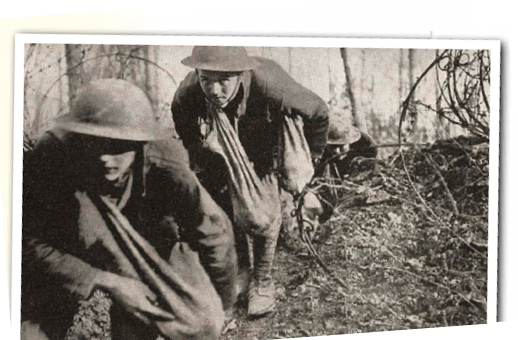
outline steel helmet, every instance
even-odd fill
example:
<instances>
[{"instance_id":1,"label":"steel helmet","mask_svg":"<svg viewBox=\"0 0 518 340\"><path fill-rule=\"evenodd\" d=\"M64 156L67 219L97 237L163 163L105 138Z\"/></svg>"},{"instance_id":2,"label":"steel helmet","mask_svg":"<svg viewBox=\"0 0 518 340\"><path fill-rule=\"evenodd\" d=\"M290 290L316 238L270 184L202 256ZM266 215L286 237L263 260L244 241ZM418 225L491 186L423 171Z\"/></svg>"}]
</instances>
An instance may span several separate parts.
<instances>
[{"instance_id":1,"label":"steel helmet","mask_svg":"<svg viewBox=\"0 0 518 340\"><path fill-rule=\"evenodd\" d=\"M159 139L165 135L163 131L157 123L151 103L147 96L140 88L126 80L116 79L104 79L91 82L82 89L73 102L69 113L56 119L56 125L66 130L78 133L116 139L136 141L149 141Z\"/></svg>"},{"instance_id":2,"label":"steel helmet","mask_svg":"<svg viewBox=\"0 0 518 340\"><path fill-rule=\"evenodd\" d=\"M361 134L359 130L353 126L336 120L331 122L329 127L328 134L328 138L327 145L342 145L351 144L359 140L361 136Z\"/></svg>"},{"instance_id":3,"label":"steel helmet","mask_svg":"<svg viewBox=\"0 0 518 340\"><path fill-rule=\"evenodd\" d=\"M192 55L182 60L184 65L198 69L205 70L227 72L240 72L250 70L260 65L259 63L254 57L249 57L244 47L240 46L195 46L192 51Z\"/></svg>"}]
</instances>

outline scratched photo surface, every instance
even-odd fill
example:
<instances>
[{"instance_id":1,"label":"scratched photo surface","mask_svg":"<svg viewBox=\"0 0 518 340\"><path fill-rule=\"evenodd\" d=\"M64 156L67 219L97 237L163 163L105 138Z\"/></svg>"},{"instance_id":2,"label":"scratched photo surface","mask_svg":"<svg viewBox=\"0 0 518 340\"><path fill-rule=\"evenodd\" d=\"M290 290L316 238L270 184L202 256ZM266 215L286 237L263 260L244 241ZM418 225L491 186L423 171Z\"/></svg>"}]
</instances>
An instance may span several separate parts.
<instances>
[{"instance_id":1,"label":"scratched photo surface","mask_svg":"<svg viewBox=\"0 0 518 340\"><path fill-rule=\"evenodd\" d=\"M299 137L311 168L309 177L294 191L280 190L274 201L282 216L280 228L274 242L268 274L271 278L275 307L265 315L250 317L249 300L246 290L226 312L221 325L221 340L255 339L259 340L480 324L487 322L489 140L491 51L485 50L465 50L285 47L245 47L248 57L258 60L260 65L246 71L228 105L219 110L231 118L229 128L249 159L248 168L263 184L266 169L277 166L275 173L283 173L282 162L262 165L262 158L251 151L283 142L270 132L279 115L294 118L315 98L322 106L329 125L324 124L324 143L315 157L313 142L307 141L310 118L300 114ZM251 268L257 255L242 245L250 244L252 231L241 228L236 209L228 208L219 196L223 191L239 196L239 167L236 180L225 167L225 162L213 163L191 153L192 143L187 143L188 129L177 129L178 122L175 118L175 95L189 79L203 76L181 62L193 53L193 46L168 46L81 44L26 44L24 60L24 173L38 164L26 162L46 131L54 129L57 117L68 114L72 103L86 84L101 79L123 79L139 87L148 96L157 123L168 133L167 137L187 148L194 175L232 222L236 246L238 273L248 264ZM94 290L88 299L80 300L64 339L112 339L111 311L115 305L107 291ZM303 205L309 196L318 198L320 212L307 218ZM214 129L213 120L197 120L202 139ZM23 276L22 286L38 283L39 278ZM252 195L243 201L252 210L258 207ZM238 100L236 112L230 115L226 109ZM278 107L264 100L275 96ZM260 119L253 115L269 116L270 120ZM210 106L209 101L192 105ZM260 91L262 100L252 98ZM54 287L48 285L49 297Z\"/></svg>"}]
</instances>

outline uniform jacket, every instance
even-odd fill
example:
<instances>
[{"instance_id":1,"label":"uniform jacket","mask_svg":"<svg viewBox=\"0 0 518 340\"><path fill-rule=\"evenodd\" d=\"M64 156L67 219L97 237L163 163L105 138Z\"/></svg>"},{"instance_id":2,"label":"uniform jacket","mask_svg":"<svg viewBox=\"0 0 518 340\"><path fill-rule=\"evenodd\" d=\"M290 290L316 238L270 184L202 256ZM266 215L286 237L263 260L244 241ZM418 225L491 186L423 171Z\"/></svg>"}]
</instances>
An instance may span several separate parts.
<instances>
[{"instance_id":1,"label":"uniform jacket","mask_svg":"<svg viewBox=\"0 0 518 340\"><path fill-rule=\"evenodd\" d=\"M66 146L66 133L57 130L46 133L29 156L24 167L22 300L43 296L47 298L69 296L75 299L83 299L90 296L96 276L102 269L126 276L122 253L117 251L113 242L97 227L101 222L97 208L84 199L88 192L81 184L81 170L76 168L77 160ZM186 152L178 141L148 143L137 155L130 198L121 210L135 229L151 243L162 257L168 259L174 243L179 239L188 243L191 248L198 252L201 262L227 307L234 302L233 283L236 272L236 260L231 226L228 217L213 201L188 167Z\"/></svg>"},{"instance_id":2,"label":"uniform jacket","mask_svg":"<svg viewBox=\"0 0 518 340\"><path fill-rule=\"evenodd\" d=\"M304 124L304 134L313 157L321 156L327 140L328 118L328 109L326 103L318 96L298 83L278 64L268 59L262 58L257 58L260 64L257 68L245 73L244 77L237 94L231 102L223 109L237 130L241 142L244 149L259 175L263 175L272 168L274 149L278 144L282 115L302 117ZM172 105L172 113L176 129L184 144L190 152L193 162L196 163L197 154L203 145L203 141L198 122L207 112L207 103L199 82L196 72L190 72L180 85L175 95Z\"/></svg>"}]
</instances>

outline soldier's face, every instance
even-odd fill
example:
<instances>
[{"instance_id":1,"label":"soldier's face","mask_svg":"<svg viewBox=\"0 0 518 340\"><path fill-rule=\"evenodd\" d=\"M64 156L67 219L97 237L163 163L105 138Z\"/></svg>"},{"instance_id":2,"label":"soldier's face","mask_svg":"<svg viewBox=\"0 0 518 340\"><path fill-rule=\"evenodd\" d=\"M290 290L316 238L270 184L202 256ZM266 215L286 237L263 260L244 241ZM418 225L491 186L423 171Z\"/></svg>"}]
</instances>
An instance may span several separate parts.
<instances>
[{"instance_id":1,"label":"soldier's face","mask_svg":"<svg viewBox=\"0 0 518 340\"><path fill-rule=\"evenodd\" d=\"M117 154L104 154L100 156L100 161L102 162L104 178L110 182L116 181L129 171L130 167L135 162L136 151L128 151L123 153Z\"/></svg>"},{"instance_id":2,"label":"soldier's face","mask_svg":"<svg viewBox=\"0 0 518 340\"><path fill-rule=\"evenodd\" d=\"M197 71L201 87L208 100L215 105L219 107L224 107L231 100L232 100L237 90L239 83L240 73L232 72L223 72L215 71L199 70Z\"/></svg>"},{"instance_id":3,"label":"soldier's face","mask_svg":"<svg viewBox=\"0 0 518 340\"><path fill-rule=\"evenodd\" d=\"M118 180L129 171L135 160L137 150L142 147L142 143L138 142L127 141L83 135L78 135L76 144L79 152L83 154L84 168L87 172L100 180L114 182Z\"/></svg>"},{"instance_id":4,"label":"soldier's face","mask_svg":"<svg viewBox=\"0 0 518 340\"><path fill-rule=\"evenodd\" d=\"M342 159L347 155L342 153L348 152L347 151L349 150L349 146L348 144L344 145L331 145L331 144L326 146L327 152L330 156L335 156L339 154L342 154L344 155L342 155L337 158Z\"/></svg>"}]
</instances>

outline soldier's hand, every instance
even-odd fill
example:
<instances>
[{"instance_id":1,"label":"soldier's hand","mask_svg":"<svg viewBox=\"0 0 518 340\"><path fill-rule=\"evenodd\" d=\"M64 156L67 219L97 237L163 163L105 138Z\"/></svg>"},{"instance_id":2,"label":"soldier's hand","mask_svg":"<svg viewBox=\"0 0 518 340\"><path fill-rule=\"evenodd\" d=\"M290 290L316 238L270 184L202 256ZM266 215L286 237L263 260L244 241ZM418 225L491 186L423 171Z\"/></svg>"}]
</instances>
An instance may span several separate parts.
<instances>
[{"instance_id":1,"label":"soldier's hand","mask_svg":"<svg viewBox=\"0 0 518 340\"><path fill-rule=\"evenodd\" d=\"M116 303L118 303L128 312L132 314L145 323L149 324L153 321L166 321L175 319L174 315L158 307L157 296L144 284L140 281L113 274L106 272L102 274L99 285L105 289L112 297Z\"/></svg>"}]
</instances>

